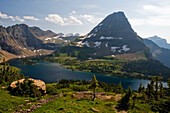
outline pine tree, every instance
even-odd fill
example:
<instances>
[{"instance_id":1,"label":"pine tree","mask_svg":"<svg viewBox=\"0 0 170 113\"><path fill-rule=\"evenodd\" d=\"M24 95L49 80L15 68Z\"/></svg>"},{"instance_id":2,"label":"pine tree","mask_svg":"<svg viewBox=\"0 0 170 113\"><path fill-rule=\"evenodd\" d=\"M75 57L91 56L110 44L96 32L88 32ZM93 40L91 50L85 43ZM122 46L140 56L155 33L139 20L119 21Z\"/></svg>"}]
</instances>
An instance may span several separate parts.
<instances>
[{"instance_id":1,"label":"pine tree","mask_svg":"<svg viewBox=\"0 0 170 113\"><path fill-rule=\"evenodd\" d=\"M168 95L170 95L170 78L168 78L168 83L167 81L168 89Z\"/></svg>"},{"instance_id":2,"label":"pine tree","mask_svg":"<svg viewBox=\"0 0 170 113\"><path fill-rule=\"evenodd\" d=\"M133 107L132 95L132 91L130 85L128 90L129 91L127 91L125 96L119 101L119 108L122 109L128 110L129 109L132 107Z\"/></svg>"},{"instance_id":3,"label":"pine tree","mask_svg":"<svg viewBox=\"0 0 170 113\"><path fill-rule=\"evenodd\" d=\"M155 78L153 77L150 84L150 92L153 96L154 90L154 88Z\"/></svg>"},{"instance_id":4,"label":"pine tree","mask_svg":"<svg viewBox=\"0 0 170 113\"><path fill-rule=\"evenodd\" d=\"M91 86L93 89L93 102L95 100L96 96L95 91L96 93L96 89L98 86L98 82L95 76L94 74L91 80Z\"/></svg>"},{"instance_id":5,"label":"pine tree","mask_svg":"<svg viewBox=\"0 0 170 113\"><path fill-rule=\"evenodd\" d=\"M164 90L162 82L160 82L159 89L160 87L160 92L159 90L160 94L159 92L161 98L164 98L165 94L164 95Z\"/></svg>"},{"instance_id":6,"label":"pine tree","mask_svg":"<svg viewBox=\"0 0 170 113\"><path fill-rule=\"evenodd\" d=\"M141 93L142 93L142 88L143 88L141 83L140 82L140 87L138 88L138 92Z\"/></svg>"},{"instance_id":7,"label":"pine tree","mask_svg":"<svg viewBox=\"0 0 170 113\"><path fill-rule=\"evenodd\" d=\"M148 83L147 86L146 93L150 101L153 97L153 86L152 85Z\"/></svg>"},{"instance_id":8,"label":"pine tree","mask_svg":"<svg viewBox=\"0 0 170 113\"><path fill-rule=\"evenodd\" d=\"M167 81L168 87L169 89L170 87L170 78L168 78L168 83Z\"/></svg>"},{"instance_id":9,"label":"pine tree","mask_svg":"<svg viewBox=\"0 0 170 113\"><path fill-rule=\"evenodd\" d=\"M145 92L145 87L143 85L142 90L142 92Z\"/></svg>"},{"instance_id":10,"label":"pine tree","mask_svg":"<svg viewBox=\"0 0 170 113\"><path fill-rule=\"evenodd\" d=\"M161 80L161 78L157 76L154 78L156 83L155 84L155 99L158 100L159 98L159 92L158 94L159 87L158 82L159 84L159 80Z\"/></svg>"},{"instance_id":11,"label":"pine tree","mask_svg":"<svg viewBox=\"0 0 170 113\"><path fill-rule=\"evenodd\" d=\"M128 92L128 96L131 97L132 95L131 85L130 87L129 85Z\"/></svg>"},{"instance_id":12,"label":"pine tree","mask_svg":"<svg viewBox=\"0 0 170 113\"><path fill-rule=\"evenodd\" d=\"M121 93L123 92L123 88L121 82L118 84L118 88L120 94Z\"/></svg>"}]
</instances>

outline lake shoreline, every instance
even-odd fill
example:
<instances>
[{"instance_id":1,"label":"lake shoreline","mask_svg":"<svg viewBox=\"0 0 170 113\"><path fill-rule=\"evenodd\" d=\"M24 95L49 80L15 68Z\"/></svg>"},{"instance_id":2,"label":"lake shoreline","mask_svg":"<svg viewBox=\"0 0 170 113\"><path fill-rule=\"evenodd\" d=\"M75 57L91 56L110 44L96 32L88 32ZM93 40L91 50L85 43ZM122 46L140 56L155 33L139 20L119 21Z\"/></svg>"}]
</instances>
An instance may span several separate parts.
<instances>
[{"instance_id":1,"label":"lake shoreline","mask_svg":"<svg viewBox=\"0 0 170 113\"><path fill-rule=\"evenodd\" d=\"M39 79L44 81L47 83L55 83L60 80L63 79L83 80L91 81L90 80L93 74L95 74L97 79L102 82L109 83L113 83L116 85L117 85L121 82L123 87L126 89L128 89L129 85L131 85L133 90L137 90L137 89L141 82L146 88L148 82L149 84L150 82L150 80L145 80L133 78L124 78L120 77L110 76L103 74L94 73L83 71L77 71L79 70L74 71L65 68L60 65L62 64L57 63L53 63L46 61L38 61L39 64L35 65L22 65L18 63L13 62L13 65L11 66L14 66L20 69L22 74L23 74L26 76L28 76L35 79ZM167 86L167 85L164 81L164 85Z\"/></svg>"},{"instance_id":2,"label":"lake shoreline","mask_svg":"<svg viewBox=\"0 0 170 113\"><path fill-rule=\"evenodd\" d=\"M152 80L152 78L145 78L131 77L117 76L112 76L111 74L103 73L98 73L92 72L90 73L98 74L102 74L106 76L116 77L120 78L133 79L146 80ZM54 62L48 61L40 60L41 61L53 63L56 63L61 67L65 69L72 70L70 71L77 72L89 72L87 71L82 71L78 69L74 69L74 70L69 66L67 66L61 63ZM27 59L25 58L13 58L15 59L11 59L6 62L10 61L9 62L14 60L18 60ZM34 58L37 56L29 56L31 57L26 57L29 58ZM159 81L166 82L168 81L162 80ZM33 61L31 62L35 62L34 63L38 61L38 60ZM38 63L36 64L30 64L33 65L38 65ZM22 65L26 65L28 64L24 64Z\"/></svg>"}]
</instances>

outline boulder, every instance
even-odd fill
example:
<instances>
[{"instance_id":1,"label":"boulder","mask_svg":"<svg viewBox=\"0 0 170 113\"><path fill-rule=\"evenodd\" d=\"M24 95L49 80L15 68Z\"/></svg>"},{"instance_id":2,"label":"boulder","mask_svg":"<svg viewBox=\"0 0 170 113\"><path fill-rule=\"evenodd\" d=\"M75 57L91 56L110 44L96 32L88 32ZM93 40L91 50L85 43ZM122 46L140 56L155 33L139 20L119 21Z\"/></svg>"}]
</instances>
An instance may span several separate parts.
<instances>
[{"instance_id":1,"label":"boulder","mask_svg":"<svg viewBox=\"0 0 170 113\"><path fill-rule=\"evenodd\" d=\"M39 90L40 89L44 91L45 94L46 92L46 86L44 81L43 83L43 81L30 78L28 79L31 80L35 83L32 83L37 86ZM10 86L12 89L16 87L16 85L18 82L23 83L25 79L21 79L17 81L13 81L10 85Z\"/></svg>"}]
</instances>

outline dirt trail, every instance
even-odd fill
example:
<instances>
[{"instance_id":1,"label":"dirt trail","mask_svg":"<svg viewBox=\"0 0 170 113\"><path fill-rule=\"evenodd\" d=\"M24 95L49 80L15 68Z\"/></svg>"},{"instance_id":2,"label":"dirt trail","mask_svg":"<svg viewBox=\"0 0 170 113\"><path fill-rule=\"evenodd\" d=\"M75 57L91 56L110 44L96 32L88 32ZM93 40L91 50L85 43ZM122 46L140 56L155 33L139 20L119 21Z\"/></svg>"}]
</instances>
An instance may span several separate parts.
<instances>
[{"instance_id":1,"label":"dirt trail","mask_svg":"<svg viewBox=\"0 0 170 113\"><path fill-rule=\"evenodd\" d=\"M121 98L122 97L121 94L112 95L108 94L107 94L104 92L96 92L96 98L100 100L110 100L119 101ZM93 92L91 91L84 91L80 92L77 92L71 96L74 98L77 99L91 99L92 97Z\"/></svg>"},{"instance_id":2,"label":"dirt trail","mask_svg":"<svg viewBox=\"0 0 170 113\"><path fill-rule=\"evenodd\" d=\"M14 109L17 111L12 113L28 113L33 111L39 108L40 107L42 106L40 105L46 104L48 102L52 101L57 98L62 96L62 93L60 93L50 98L38 100L33 101L25 100L27 103L23 105L20 105ZM21 109L25 106L27 105L31 105L32 106L28 109L24 110ZM33 104L33 103L37 103L38 104Z\"/></svg>"}]
</instances>

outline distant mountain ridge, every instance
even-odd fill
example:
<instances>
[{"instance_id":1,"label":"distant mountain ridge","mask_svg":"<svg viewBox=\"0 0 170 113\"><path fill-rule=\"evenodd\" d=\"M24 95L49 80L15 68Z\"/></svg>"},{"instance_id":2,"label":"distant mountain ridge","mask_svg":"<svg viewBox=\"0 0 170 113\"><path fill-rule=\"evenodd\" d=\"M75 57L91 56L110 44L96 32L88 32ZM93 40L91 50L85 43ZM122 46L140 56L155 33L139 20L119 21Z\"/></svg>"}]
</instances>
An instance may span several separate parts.
<instances>
[{"instance_id":1,"label":"distant mountain ridge","mask_svg":"<svg viewBox=\"0 0 170 113\"><path fill-rule=\"evenodd\" d=\"M55 36L58 34L56 34L51 31L44 31L37 27L29 27L28 25L24 24L15 24L17 25L10 26L6 28L7 27L0 26L0 49L1 51L6 57L9 56L9 57L14 55L15 56L25 57L26 56L36 55L38 54L40 55L45 54L47 53L43 50L55 50L57 46L56 44L45 43L39 38L51 36ZM7 55L8 53L9 55Z\"/></svg>"},{"instance_id":2,"label":"distant mountain ridge","mask_svg":"<svg viewBox=\"0 0 170 113\"><path fill-rule=\"evenodd\" d=\"M145 45L143 42L143 41L134 31L131 27L130 22L129 24L128 20L123 12L116 12L108 16L88 33L86 36L82 37L79 38L76 42L76 46L82 47L85 46L93 49L96 51L93 55L92 57L99 56L117 56L121 57L123 56L127 58L129 58L126 56L130 56L129 59L138 59L145 58L150 56L149 50ZM141 55L136 55L136 54L140 54Z\"/></svg>"},{"instance_id":3,"label":"distant mountain ridge","mask_svg":"<svg viewBox=\"0 0 170 113\"><path fill-rule=\"evenodd\" d=\"M162 48L157 45L157 44L152 41L148 39L144 39L144 43L150 48L150 52L152 53L153 58L161 62L166 66L170 68L170 49Z\"/></svg>"},{"instance_id":4,"label":"distant mountain ridge","mask_svg":"<svg viewBox=\"0 0 170 113\"><path fill-rule=\"evenodd\" d=\"M157 36L152 36L154 37L149 37L148 39L153 41L155 43L160 47L168 49L170 49L170 44L166 42L168 41L167 40Z\"/></svg>"}]
</instances>

